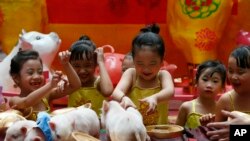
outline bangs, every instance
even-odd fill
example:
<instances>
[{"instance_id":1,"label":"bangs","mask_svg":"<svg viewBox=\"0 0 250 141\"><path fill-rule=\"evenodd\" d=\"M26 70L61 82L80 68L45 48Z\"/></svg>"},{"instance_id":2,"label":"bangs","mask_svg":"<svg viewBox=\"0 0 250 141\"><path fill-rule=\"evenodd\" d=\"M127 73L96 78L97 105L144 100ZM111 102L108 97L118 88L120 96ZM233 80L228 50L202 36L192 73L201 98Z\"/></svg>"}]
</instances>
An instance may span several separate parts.
<instances>
[{"instance_id":1,"label":"bangs","mask_svg":"<svg viewBox=\"0 0 250 141\"><path fill-rule=\"evenodd\" d=\"M92 59L97 60L95 59L96 57L96 53L95 53L93 48L83 45L79 46L75 46L74 48L72 48L71 52L70 61L79 60L86 60L84 59L90 60L94 60Z\"/></svg>"}]
</instances>

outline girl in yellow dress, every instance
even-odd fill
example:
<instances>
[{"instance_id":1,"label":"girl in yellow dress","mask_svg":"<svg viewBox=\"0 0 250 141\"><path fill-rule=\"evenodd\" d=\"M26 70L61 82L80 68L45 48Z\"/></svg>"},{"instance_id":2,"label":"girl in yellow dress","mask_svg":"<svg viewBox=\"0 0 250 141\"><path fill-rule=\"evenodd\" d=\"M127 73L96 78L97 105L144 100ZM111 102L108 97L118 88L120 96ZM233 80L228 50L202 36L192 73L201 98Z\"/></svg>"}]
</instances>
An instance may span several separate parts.
<instances>
[{"instance_id":1,"label":"girl in yellow dress","mask_svg":"<svg viewBox=\"0 0 250 141\"><path fill-rule=\"evenodd\" d=\"M91 108L99 115L100 114L100 110L102 106L102 102L105 98L106 97L110 96L113 90L113 87L112 82L105 67L104 60L103 49L101 48L97 48L96 50L96 45L92 42L88 36L82 36L79 40L74 43L73 44L70 49L71 53L70 62L78 75L81 81L81 88L73 93L69 95L68 106L73 107L81 106L82 105L86 103L90 103L92 104ZM99 77L95 75L96 67L99 66L100 73Z\"/></svg>"},{"instance_id":2,"label":"girl in yellow dress","mask_svg":"<svg viewBox=\"0 0 250 141\"><path fill-rule=\"evenodd\" d=\"M176 123L177 125L184 126L190 128L196 128L201 125L200 120L202 117L201 122L205 123L214 117L216 106L216 99L215 99L217 94L221 93L225 86L226 76L226 69L224 65L217 61L206 61L199 65L196 75L197 92L199 96L195 99L190 101L184 102L179 109L179 112Z\"/></svg>"},{"instance_id":3,"label":"girl in yellow dress","mask_svg":"<svg viewBox=\"0 0 250 141\"><path fill-rule=\"evenodd\" d=\"M250 97L250 93L249 95L250 89L250 85L249 87L250 81L250 46L241 46L232 51L232 52L229 57L228 62L228 78L231 83L233 90L227 92L221 96L217 103L216 116L215 120L218 121L226 121L227 117L222 114L220 110L233 111L240 111L245 113L250 114L250 103L249 105Z\"/></svg>"},{"instance_id":4,"label":"girl in yellow dress","mask_svg":"<svg viewBox=\"0 0 250 141\"><path fill-rule=\"evenodd\" d=\"M58 82L62 80L62 71L55 71L53 75L52 80L45 84L45 78L43 74L43 67L41 58L39 56L38 52L31 50L27 50L25 51L20 51L11 59L10 73L16 85L20 88L21 92L20 95L12 97L8 97L7 100L9 106L19 110L25 114L26 118L32 120L36 120L36 116L38 112L43 111L50 111L49 102L50 101L56 98L62 97L61 93L56 93L53 91L57 91ZM67 74L70 74L69 78L69 82L67 92L74 91L80 88L80 81L77 75L72 67L67 60L70 54L60 52L59 56L62 62L64 62L63 66L67 69L65 70Z\"/></svg>"},{"instance_id":5,"label":"girl in yellow dress","mask_svg":"<svg viewBox=\"0 0 250 141\"><path fill-rule=\"evenodd\" d=\"M120 102L126 108L129 106L137 107L141 113L143 117L143 121L145 125L162 124L166 124L168 116L168 100L173 96L174 92L174 87L172 78L169 72L165 70L160 70L163 61L165 50L164 42L161 37L157 34L150 31L146 31L145 33L142 32L135 37L132 43L132 55L134 62L135 68L130 68L126 70L123 74L121 79L115 89L112 95L112 98Z\"/></svg>"}]
</instances>

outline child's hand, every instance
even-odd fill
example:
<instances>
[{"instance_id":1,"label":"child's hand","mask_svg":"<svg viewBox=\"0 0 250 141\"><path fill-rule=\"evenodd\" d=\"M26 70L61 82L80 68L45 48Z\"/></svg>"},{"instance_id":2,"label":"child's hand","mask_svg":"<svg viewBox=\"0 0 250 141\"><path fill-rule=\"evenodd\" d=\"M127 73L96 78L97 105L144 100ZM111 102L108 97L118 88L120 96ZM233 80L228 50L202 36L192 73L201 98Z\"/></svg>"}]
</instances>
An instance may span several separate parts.
<instances>
[{"instance_id":1,"label":"child's hand","mask_svg":"<svg viewBox=\"0 0 250 141\"><path fill-rule=\"evenodd\" d=\"M61 80L62 81L58 82L57 87L57 92L60 93L64 93L65 89L67 89L68 85L69 87L69 83L67 77L68 76L63 75L61 78Z\"/></svg>"},{"instance_id":2,"label":"child's hand","mask_svg":"<svg viewBox=\"0 0 250 141\"><path fill-rule=\"evenodd\" d=\"M66 51L59 52L59 57L62 64L68 63L70 58L71 52L70 53L67 49Z\"/></svg>"},{"instance_id":3,"label":"child's hand","mask_svg":"<svg viewBox=\"0 0 250 141\"><path fill-rule=\"evenodd\" d=\"M206 126L208 123L216 121L215 120L215 114L214 114L208 113L210 114L206 114L200 117L200 119L199 119L202 126Z\"/></svg>"},{"instance_id":4,"label":"child's hand","mask_svg":"<svg viewBox=\"0 0 250 141\"><path fill-rule=\"evenodd\" d=\"M136 108L136 106L131 100L131 99L126 96L124 96L121 101L120 105L125 109L129 108L127 107L132 107Z\"/></svg>"},{"instance_id":5,"label":"child's hand","mask_svg":"<svg viewBox=\"0 0 250 141\"><path fill-rule=\"evenodd\" d=\"M62 78L62 74L63 76L62 71L55 71L53 74L51 82L51 85L54 87L56 87L58 83Z\"/></svg>"},{"instance_id":6,"label":"child's hand","mask_svg":"<svg viewBox=\"0 0 250 141\"><path fill-rule=\"evenodd\" d=\"M154 111L157 105L157 101L154 96L150 96L148 97L147 97L141 100L138 101L143 102L147 102L149 105L149 109L148 107L147 113L150 113Z\"/></svg>"},{"instance_id":7,"label":"child's hand","mask_svg":"<svg viewBox=\"0 0 250 141\"><path fill-rule=\"evenodd\" d=\"M97 55L97 62L99 65L100 62L104 62L104 59L103 48L97 48L95 51L95 52Z\"/></svg>"}]
</instances>

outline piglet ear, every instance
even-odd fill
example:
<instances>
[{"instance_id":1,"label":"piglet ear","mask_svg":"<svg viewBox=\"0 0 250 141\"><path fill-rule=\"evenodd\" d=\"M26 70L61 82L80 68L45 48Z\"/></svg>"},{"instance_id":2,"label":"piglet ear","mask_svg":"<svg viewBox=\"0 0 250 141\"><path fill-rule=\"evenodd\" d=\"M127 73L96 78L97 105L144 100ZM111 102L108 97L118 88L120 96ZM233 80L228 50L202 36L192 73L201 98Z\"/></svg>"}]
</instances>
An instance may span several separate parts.
<instances>
[{"instance_id":1,"label":"piglet ear","mask_svg":"<svg viewBox=\"0 0 250 141\"><path fill-rule=\"evenodd\" d=\"M19 39L19 41L21 45L21 50L27 50L32 49L32 44L27 41L27 40L23 38L23 37L22 35Z\"/></svg>"},{"instance_id":2,"label":"piglet ear","mask_svg":"<svg viewBox=\"0 0 250 141\"><path fill-rule=\"evenodd\" d=\"M56 125L54 122L49 122L49 123L51 130L55 131Z\"/></svg>"},{"instance_id":3,"label":"piglet ear","mask_svg":"<svg viewBox=\"0 0 250 141\"><path fill-rule=\"evenodd\" d=\"M88 103L84 104L84 107L87 108L91 108L92 106L92 104L91 103Z\"/></svg>"},{"instance_id":4,"label":"piglet ear","mask_svg":"<svg viewBox=\"0 0 250 141\"><path fill-rule=\"evenodd\" d=\"M107 112L109 109L109 104L105 99L103 102L103 108L104 112Z\"/></svg>"},{"instance_id":5,"label":"piglet ear","mask_svg":"<svg viewBox=\"0 0 250 141\"><path fill-rule=\"evenodd\" d=\"M22 29L21 33L22 35L26 33L25 29Z\"/></svg>"},{"instance_id":6,"label":"piglet ear","mask_svg":"<svg viewBox=\"0 0 250 141\"><path fill-rule=\"evenodd\" d=\"M42 141L42 140L39 136L35 136L33 140L34 141Z\"/></svg>"},{"instance_id":7,"label":"piglet ear","mask_svg":"<svg viewBox=\"0 0 250 141\"><path fill-rule=\"evenodd\" d=\"M26 135L27 132L27 128L25 127L21 127L21 129L20 129L22 134L25 135Z\"/></svg>"}]
</instances>

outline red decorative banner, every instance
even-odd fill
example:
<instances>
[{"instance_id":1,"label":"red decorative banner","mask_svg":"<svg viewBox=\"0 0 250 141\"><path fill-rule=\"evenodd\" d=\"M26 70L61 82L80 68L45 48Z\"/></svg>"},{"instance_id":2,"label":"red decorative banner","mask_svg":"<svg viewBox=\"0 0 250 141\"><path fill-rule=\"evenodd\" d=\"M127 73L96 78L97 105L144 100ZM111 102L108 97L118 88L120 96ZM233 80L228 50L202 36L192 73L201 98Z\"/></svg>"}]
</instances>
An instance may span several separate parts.
<instances>
[{"instance_id":1,"label":"red decorative banner","mask_svg":"<svg viewBox=\"0 0 250 141\"><path fill-rule=\"evenodd\" d=\"M211 49L215 48L217 37L215 32L210 30L211 29L206 28L204 29L202 29L198 32L196 32L195 47L199 48L201 50L206 51L213 50Z\"/></svg>"},{"instance_id":2,"label":"red decorative banner","mask_svg":"<svg viewBox=\"0 0 250 141\"><path fill-rule=\"evenodd\" d=\"M46 0L48 13L49 23L87 24L135 24L159 23L166 23L166 14L167 0L62 0Z\"/></svg>"},{"instance_id":3,"label":"red decorative banner","mask_svg":"<svg viewBox=\"0 0 250 141\"><path fill-rule=\"evenodd\" d=\"M2 11L0 7L0 28L2 25L4 20L4 16Z\"/></svg>"}]
</instances>

